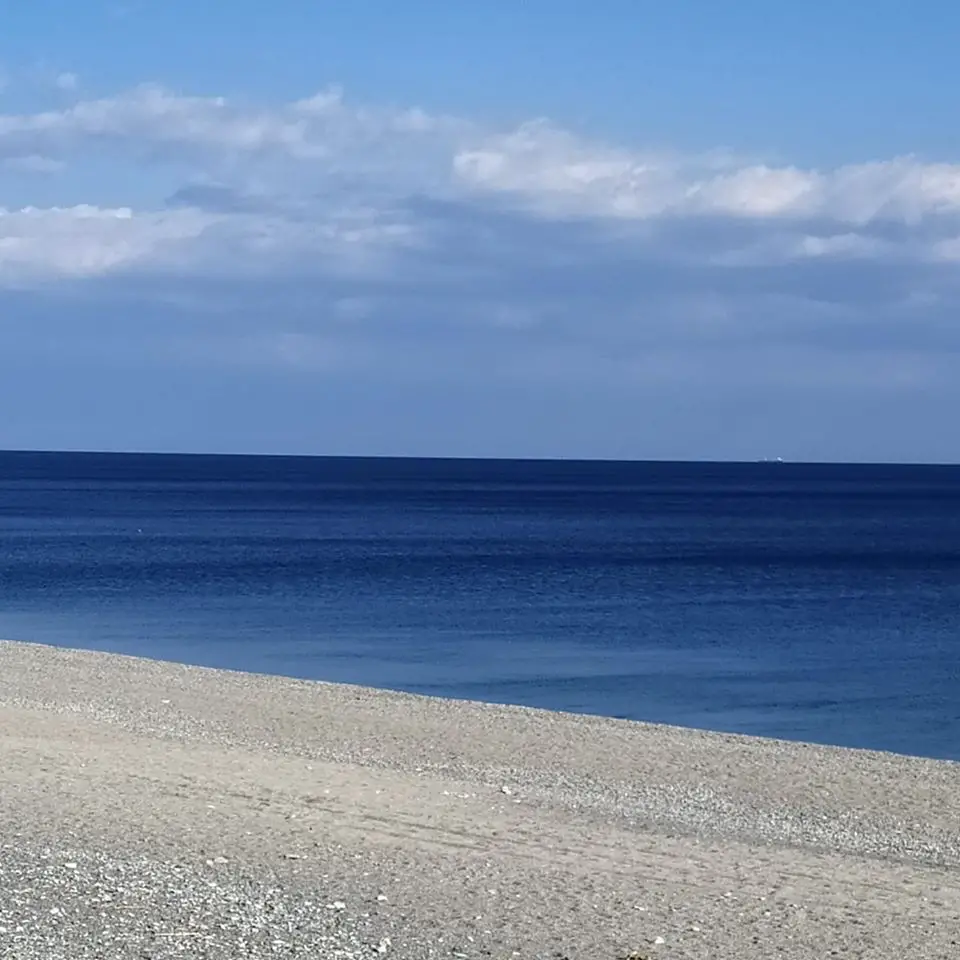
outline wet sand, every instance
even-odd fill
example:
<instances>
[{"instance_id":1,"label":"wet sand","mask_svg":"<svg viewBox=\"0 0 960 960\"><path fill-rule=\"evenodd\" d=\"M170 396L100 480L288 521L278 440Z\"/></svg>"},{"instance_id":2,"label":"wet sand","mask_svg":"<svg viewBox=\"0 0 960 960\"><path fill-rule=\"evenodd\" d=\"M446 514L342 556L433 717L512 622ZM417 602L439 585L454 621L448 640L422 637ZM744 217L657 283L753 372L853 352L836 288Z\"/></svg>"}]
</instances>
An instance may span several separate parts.
<instances>
[{"instance_id":1,"label":"wet sand","mask_svg":"<svg viewBox=\"0 0 960 960\"><path fill-rule=\"evenodd\" d=\"M0 641L0 959L209 958L504 957L598 960L637 958L952 958L960 957L960 764L693 731L647 724L419 697L370 689L216 671L124 657Z\"/></svg>"}]
</instances>

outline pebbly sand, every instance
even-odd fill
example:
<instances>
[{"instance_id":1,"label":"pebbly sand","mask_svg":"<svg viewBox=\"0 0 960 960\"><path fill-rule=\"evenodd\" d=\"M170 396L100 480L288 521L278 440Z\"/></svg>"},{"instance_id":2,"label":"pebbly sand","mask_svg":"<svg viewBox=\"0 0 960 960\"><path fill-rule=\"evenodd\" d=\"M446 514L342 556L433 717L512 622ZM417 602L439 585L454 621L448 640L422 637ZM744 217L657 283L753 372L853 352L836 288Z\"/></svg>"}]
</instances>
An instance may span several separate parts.
<instances>
[{"instance_id":1,"label":"pebbly sand","mask_svg":"<svg viewBox=\"0 0 960 960\"><path fill-rule=\"evenodd\" d=\"M844 958L960 958L960 764L699 732L637 723L425 698L360 688L208 670L141 659L0 642L0 956L1 960L319 958L542 958L546 960Z\"/></svg>"}]
</instances>

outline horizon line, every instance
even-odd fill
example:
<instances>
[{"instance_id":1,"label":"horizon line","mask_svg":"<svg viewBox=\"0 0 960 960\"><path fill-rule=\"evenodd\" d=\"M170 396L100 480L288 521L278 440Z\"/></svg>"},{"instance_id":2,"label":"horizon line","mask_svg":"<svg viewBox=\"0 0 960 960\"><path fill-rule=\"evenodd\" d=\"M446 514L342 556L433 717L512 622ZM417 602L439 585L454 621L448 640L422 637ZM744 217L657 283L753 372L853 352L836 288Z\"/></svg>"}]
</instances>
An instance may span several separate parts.
<instances>
[{"instance_id":1,"label":"horizon line","mask_svg":"<svg viewBox=\"0 0 960 960\"><path fill-rule=\"evenodd\" d=\"M860 461L830 460L798 460L776 457L707 459L685 458L678 459L556 456L477 456L455 455L273 453L226 451L128 450L72 448L60 449L38 448L0 448L0 456L21 455L60 456L67 455L98 457L104 456L208 458L295 460L403 461L517 463L613 464L704 465L834 466L960 467L960 461L864 460Z\"/></svg>"}]
</instances>

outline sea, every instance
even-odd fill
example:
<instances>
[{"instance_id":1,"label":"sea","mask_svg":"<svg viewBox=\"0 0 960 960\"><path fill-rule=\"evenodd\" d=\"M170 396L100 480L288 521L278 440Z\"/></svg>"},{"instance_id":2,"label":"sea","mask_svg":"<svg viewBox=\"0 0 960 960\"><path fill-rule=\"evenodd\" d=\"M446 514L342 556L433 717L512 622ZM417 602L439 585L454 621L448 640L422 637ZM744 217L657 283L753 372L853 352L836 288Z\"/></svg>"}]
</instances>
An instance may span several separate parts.
<instances>
[{"instance_id":1,"label":"sea","mask_svg":"<svg viewBox=\"0 0 960 960\"><path fill-rule=\"evenodd\" d=\"M749 734L960 760L960 470L959 466L541 461L47 453L0 452L0 636L217 667Z\"/></svg>"}]
</instances>

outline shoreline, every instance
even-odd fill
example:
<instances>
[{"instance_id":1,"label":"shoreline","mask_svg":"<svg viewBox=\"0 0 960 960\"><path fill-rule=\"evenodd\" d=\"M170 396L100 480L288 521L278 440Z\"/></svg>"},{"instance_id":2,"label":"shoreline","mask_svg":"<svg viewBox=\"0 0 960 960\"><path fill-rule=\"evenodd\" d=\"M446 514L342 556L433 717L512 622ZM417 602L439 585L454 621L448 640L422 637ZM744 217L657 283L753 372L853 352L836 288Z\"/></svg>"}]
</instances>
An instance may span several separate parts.
<instances>
[{"instance_id":1,"label":"shoreline","mask_svg":"<svg viewBox=\"0 0 960 960\"><path fill-rule=\"evenodd\" d=\"M11 877L0 873L0 957L11 926L3 916L8 885L41 889L36 870L56 867L63 890L84 869L88 884L119 863L145 889L174 875L208 893L207 873L227 888L286 898L283 911L310 919L286 934L287 952L238 952L237 941L208 944L206 956L374 956L380 951L399 958L510 956L604 960L627 956L801 958L823 955L936 958L960 955L960 763L417 695L192 666L4 640L0 650L0 862L20 864ZM82 952L50 953L49 945L64 925L49 924L17 945L17 957L173 957L177 939L138 932L153 953Z\"/></svg>"},{"instance_id":2,"label":"shoreline","mask_svg":"<svg viewBox=\"0 0 960 960\"><path fill-rule=\"evenodd\" d=\"M0 639L0 644L12 644L56 650L66 650L168 665L224 674L356 690L365 693L405 696L419 699L511 711L515 710L568 718L630 724L640 727L708 735L750 743L758 741L891 757L960 765L960 756L947 756L874 746L851 745L827 740L812 740L650 719L637 719L624 716L505 701L469 698L445 693L421 692L400 686L377 686L356 682L336 680L277 672L267 672L239 667L213 665L167 657L100 649L89 646L63 644L56 639L32 640L6 637Z\"/></svg>"}]
</instances>

